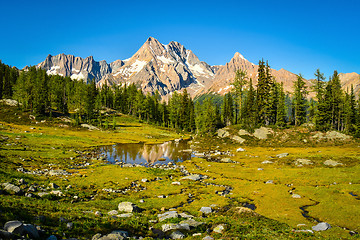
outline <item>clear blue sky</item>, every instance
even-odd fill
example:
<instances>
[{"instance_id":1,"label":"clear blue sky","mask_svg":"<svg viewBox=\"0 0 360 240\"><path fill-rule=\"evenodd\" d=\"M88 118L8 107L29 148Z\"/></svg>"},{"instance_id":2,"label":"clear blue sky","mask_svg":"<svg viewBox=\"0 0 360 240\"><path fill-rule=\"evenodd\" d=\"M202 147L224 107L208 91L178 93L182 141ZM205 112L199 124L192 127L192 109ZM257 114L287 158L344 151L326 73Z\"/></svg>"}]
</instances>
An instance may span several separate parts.
<instances>
[{"instance_id":1,"label":"clear blue sky","mask_svg":"<svg viewBox=\"0 0 360 240\"><path fill-rule=\"evenodd\" d=\"M48 54L55 55L60 53L71 54L85 58L93 54L96 61L103 60L110 62L131 57L151 35L164 44L173 41L177 41L193 51L201 60L213 65L223 65L231 59L235 52L239 52L251 62L256 63L262 58L268 60L271 67L277 69L284 68L295 73L301 73L307 78L311 78L318 67L328 77L335 69L341 72L360 72L360 0L324 1L315 0L233 1L140 1L91 1L62 0L42 1L1 1L0 58L4 63L21 68L27 65L35 65L44 60Z\"/></svg>"}]
</instances>

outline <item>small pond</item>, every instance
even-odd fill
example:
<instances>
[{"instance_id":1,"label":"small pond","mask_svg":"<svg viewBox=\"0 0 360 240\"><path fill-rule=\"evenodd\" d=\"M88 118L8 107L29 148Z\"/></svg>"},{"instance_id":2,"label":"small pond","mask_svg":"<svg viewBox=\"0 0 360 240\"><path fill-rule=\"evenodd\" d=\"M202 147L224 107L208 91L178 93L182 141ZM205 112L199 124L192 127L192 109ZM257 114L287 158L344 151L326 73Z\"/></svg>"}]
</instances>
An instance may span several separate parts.
<instances>
[{"instance_id":1,"label":"small pond","mask_svg":"<svg viewBox=\"0 0 360 240\"><path fill-rule=\"evenodd\" d=\"M142 143L120 144L105 146L100 147L100 154L105 156L109 162L114 164L118 162L147 165L145 164L166 164L170 162L179 162L184 161L189 159L193 156L188 141L171 141L160 144L146 144Z\"/></svg>"}]
</instances>

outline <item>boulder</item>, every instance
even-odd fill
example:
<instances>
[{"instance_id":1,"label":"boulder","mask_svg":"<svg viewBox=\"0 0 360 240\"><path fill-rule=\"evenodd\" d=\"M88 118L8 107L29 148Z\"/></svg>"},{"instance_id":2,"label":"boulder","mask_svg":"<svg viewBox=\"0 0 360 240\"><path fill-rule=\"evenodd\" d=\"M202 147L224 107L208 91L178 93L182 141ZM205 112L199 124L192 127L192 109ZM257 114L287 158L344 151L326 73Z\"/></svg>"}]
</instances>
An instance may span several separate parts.
<instances>
[{"instance_id":1,"label":"boulder","mask_svg":"<svg viewBox=\"0 0 360 240\"><path fill-rule=\"evenodd\" d=\"M101 240L121 240L126 239L130 236L129 235L127 231L116 230L112 232L111 233L101 237L100 238L95 238L95 236L97 237L97 235L94 236L93 237L94 240L96 239Z\"/></svg>"},{"instance_id":2,"label":"boulder","mask_svg":"<svg viewBox=\"0 0 360 240\"><path fill-rule=\"evenodd\" d=\"M274 183L273 180L269 180L265 183L268 184L273 184Z\"/></svg>"},{"instance_id":3,"label":"boulder","mask_svg":"<svg viewBox=\"0 0 360 240\"><path fill-rule=\"evenodd\" d=\"M24 224L22 222L15 220L14 221L10 221L6 222L4 226L4 230L11 233L19 235L22 235L24 232Z\"/></svg>"},{"instance_id":4,"label":"boulder","mask_svg":"<svg viewBox=\"0 0 360 240\"><path fill-rule=\"evenodd\" d=\"M288 153L282 153L275 156L278 158L283 158L288 156L290 154Z\"/></svg>"},{"instance_id":5,"label":"boulder","mask_svg":"<svg viewBox=\"0 0 360 240\"><path fill-rule=\"evenodd\" d=\"M223 138L230 136L230 133L224 129L218 129L217 132L218 137Z\"/></svg>"},{"instance_id":6,"label":"boulder","mask_svg":"<svg viewBox=\"0 0 360 240\"><path fill-rule=\"evenodd\" d=\"M71 175L70 173L64 170L59 169L57 170L50 170L49 173L50 176L56 176L67 175Z\"/></svg>"},{"instance_id":7,"label":"boulder","mask_svg":"<svg viewBox=\"0 0 360 240\"><path fill-rule=\"evenodd\" d=\"M238 132L238 134L239 136L248 135L250 136L251 134L247 131L243 129L240 129Z\"/></svg>"},{"instance_id":8,"label":"boulder","mask_svg":"<svg viewBox=\"0 0 360 240\"><path fill-rule=\"evenodd\" d=\"M309 165L313 164L311 160L305 159L298 159L295 161L295 165L299 166L300 165Z\"/></svg>"},{"instance_id":9,"label":"boulder","mask_svg":"<svg viewBox=\"0 0 360 240\"><path fill-rule=\"evenodd\" d=\"M167 212L166 212L162 214L158 214L159 221L163 221L167 219L173 218L177 218L179 217L179 213L178 215L177 211L169 211Z\"/></svg>"},{"instance_id":10,"label":"boulder","mask_svg":"<svg viewBox=\"0 0 360 240\"><path fill-rule=\"evenodd\" d=\"M334 166L344 165L342 163L332 160L328 159L330 160L326 160L323 164L327 166L331 166L336 167Z\"/></svg>"},{"instance_id":11,"label":"boulder","mask_svg":"<svg viewBox=\"0 0 360 240\"><path fill-rule=\"evenodd\" d=\"M179 215L183 218L194 218L194 216L186 213L180 213Z\"/></svg>"},{"instance_id":12,"label":"boulder","mask_svg":"<svg viewBox=\"0 0 360 240\"><path fill-rule=\"evenodd\" d=\"M189 224L185 223L179 224L173 223L169 223L167 224L163 224L162 227L162 231L165 232L171 231L174 230L183 230L190 231L190 227Z\"/></svg>"},{"instance_id":13,"label":"boulder","mask_svg":"<svg viewBox=\"0 0 360 240\"><path fill-rule=\"evenodd\" d=\"M49 184L50 188L55 189L59 188L59 186L58 185L54 183L51 183Z\"/></svg>"},{"instance_id":14,"label":"boulder","mask_svg":"<svg viewBox=\"0 0 360 240\"><path fill-rule=\"evenodd\" d=\"M36 227L31 224L24 224L24 231L29 237L33 239L37 239L41 237L40 236L37 229L36 228Z\"/></svg>"},{"instance_id":15,"label":"boulder","mask_svg":"<svg viewBox=\"0 0 360 240\"><path fill-rule=\"evenodd\" d=\"M128 218L133 216L133 214L131 213L125 213L117 215L118 217L123 218Z\"/></svg>"},{"instance_id":16,"label":"boulder","mask_svg":"<svg viewBox=\"0 0 360 240\"><path fill-rule=\"evenodd\" d=\"M299 199L301 198L301 195L297 194L292 194L292 198Z\"/></svg>"},{"instance_id":17,"label":"boulder","mask_svg":"<svg viewBox=\"0 0 360 240\"><path fill-rule=\"evenodd\" d=\"M260 139L264 140L268 138L268 135L272 133L273 131L269 128L262 127L260 128L255 130L253 136L259 139Z\"/></svg>"},{"instance_id":18,"label":"boulder","mask_svg":"<svg viewBox=\"0 0 360 240\"><path fill-rule=\"evenodd\" d=\"M22 192L20 188L20 187L17 186L10 183L3 183L3 185L6 191L7 191L17 194L21 194Z\"/></svg>"},{"instance_id":19,"label":"boulder","mask_svg":"<svg viewBox=\"0 0 360 240\"><path fill-rule=\"evenodd\" d=\"M108 212L108 215L113 216L114 215L118 215L118 211L116 210L112 210Z\"/></svg>"},{"instance_id":20,"label":"boulder","mask_svg":"<svg viewBox=\"0 0 360 240\"><path fill-rule=\"evenodd\" d=\"M175 185L181 185L181 183L179 182L173 182L170 184Z\"/></svg>"},{"instance_id":21,"label":"boulder","mask_svg":"<svg viewBox=\"0 0 360 240\"><path fill-rule=\"evenodd\" d=\"M242 148L239 148L235 151L238 152L244 152L246 150Z\"/></svg>"},{"instance_id":22,"label":"boulder","mask_svg":"<svg viewBox=\"0 0 360 240\"><path fill-rule=\"evenodd\" d=\"M200 211L204 214L208 214L212 213L212 208L210 207L201 207Z\"/></svg>"},{"instance_id":23,"label":"boulder","mask_svg":"<svg viewBox=\"0 0 360 240\"><path fill-rule=\"evenodd\" d=\"M261 163L263 164L272 164L274 162L267 160L266 160Z\"/></svg>"},{"instance_id":24,"label":"boulder","mask_svg":"<svg viewBox=\"0 0 360 240\"><path fill-rule=\"evenodd\" d=\"M51 235L45 240L57 240L57 237L55 235Z\"/></svg>"},{"instance_id":25,"label":"boulder","mask_svg":"<svg viewBox=\"0 0 360 240\"><path fill-rule=\"evenodd\" d=\"M19 238L15 235L11 233L4 230L0 229L0 239L17 239Z\"/></svg>"},{"instance_id":26,"label":"boulder","mask_svg":"<svg viewBox=\"0 0 360 240\"><path fill-rule=\"evenodd\" d=\"M214 238L210 236L206 236L201 240L214 240Z\"/></svg>"},{"instance_id":27,"label":"boulder","mask_svg":"<svg viewBox=\"0 0 360 240\"><path fill-rule=\"evenodd\" d=\"M220 162L225 163L232 163L233 161L229 158L224 158L220 160Z\"/></svg>"},{"instance_id":28,"label":"boulder","mask_svg":"<svg viewBox=\"0 0 360 240\"><path fill-rule=\"evenodd\" d=\"M245 142L246 140L242 138L239 136L232 136L231 139L241 144Z\"/></svg>"},{"instance_id":29,"label":"boulder","mask_svg":"<svg viewBox=\"0 0 360 240\"><path fill-rule=\"evenodd\" d=\"M127 213L136 212L141 212L141 209L137 206L134 204L130 202L120 202L118 206L118 210L121 212L129 212Z\"/></svg>"},{"instance_id":30,"label":"boulder","mask_svg":"<svg viewBox=\"0 0 360 240\"><path fill-rule=\"evenodd\" d=\"M327 230L331 228L331 225L325 222L320 222L322 223L319 223L311 228L313 229L311 230L318 231L323 231Z\"/></svg>"},{"instance_id":31,"label":"boulder","mask_svg":"<svg viewBox=\"0 0 360 240\"><path fill-rule=\"evenodd\" d=\"M179 180L189 180L198 181L202 179L203 177L202 175L194 174L190 175L189 175L182 178Z\"/></svg>"},{"instance_id":32,"label":"boulder","mask_svg":"<svg viewBox=\"0 0 360 240\"><path fill-rule=\"evenodd\" d=\"M172 232L169 237L172 239L181 239L185 238L185 236L182 232L178 231L174 231L176 232Z\"/></svg>"},{"instance_id":33,"label":"boulder","mask_svg":"<svg viewBox=\"0 0 360 240\"><path fill-rule=\"evenodd\" d=\"M184 220L179 223L181 224L185 224L189 225L189 227L195 228L199 226L204 224L203 222L199 222L193 219L186 219L188 220Z\"/></svg>"}]
</instances>

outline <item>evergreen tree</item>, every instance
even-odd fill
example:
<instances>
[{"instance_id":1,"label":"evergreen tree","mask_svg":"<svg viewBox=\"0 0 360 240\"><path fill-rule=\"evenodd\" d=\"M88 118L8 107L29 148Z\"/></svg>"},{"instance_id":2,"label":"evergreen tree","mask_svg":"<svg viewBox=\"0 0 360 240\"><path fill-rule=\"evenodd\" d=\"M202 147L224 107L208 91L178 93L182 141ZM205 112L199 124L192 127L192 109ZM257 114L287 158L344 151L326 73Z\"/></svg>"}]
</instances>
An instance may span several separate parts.
<instances>
[{"instance_id":1,"label":"evergreen tree","mask_svg":"<svg viewBox=\"0 0 360 240\"><path fill-rule=\"evenodd\" d=\"M228 94L225 94L223 103L222 108L222 116L223 124L226 126L228 126L232 124L233 122L234 111L234 107L232 95L231 93L226 93Z\"/></svg>"},{"instance_id":2,"label":"evergreen tree","mask_svg":"<svg viewBox=\"0 0 360 240\"><path fill-rule=\"evenodd\" d=\"M282 81L279 87L279 95L276 115L276 126L281 127L279 128L285 127L286 123L286 114L285 97L285 93L283 88L283 84Z\"/></svg>"},{"instance_id":3,"label":"evergreen tree","mask_svg":"<svg viewBox=\"0 0 360 240\"><path fill-rule=\"evenodd\" d=\"M338 74L335 70L334 73L331 79L328 84L329 88L326 89L330 91L331 98L330 96L330 99L326 99L326 101L329 101L331 107L330 111L331 119L331 124L332 128L339 131L343 130L343 123L342 119L343 109L343 93L341 87L340 79Z\"/></svg>"},{"instance_id":4,"label":"evergreen tree","mask_svg":"<svg viewBox=\"0 0 360 240\"><path fill-rule=\"evenodd\" d=\"M243 123L245 127L246 128L251 131L255 129L256 123L257 114L256 97L256 93L253 86L251 77L250 79L249 86L249 90L246 92L244 105L242 114L244 118L243 119Z\"/></svg>"},{"instance_id":5,"label":"evergreen tree","mask_svg":"<svg viewBox=\"0 0 360 240\"><path fill-rule=\"evenodd\" d=\"M269 109L271 108L270 103L271 90L272 78L270 72L270 68L267 62L266 66L263 60L261 60L260 62L259 60L258 77L257 92L256 97L257 95L257 101L256 99L258 110L258 122L262 125L269 125L270 123L270 118Z\"/></svg>"},{"instance_id":6,"label":"evergreen tree","mask_svg":"<svg viewBox=\"0 0 360 240\"><path fill-rule=\"evenodd\" d=\"M299 126L304 123L306 122L306 102L307 92L305 82L301 74L297 75L297 79L294 83L294 122L295 126Z\"/></svg>"},{"instance_id":7,"label":"evergreen tree","mask_svg":"<svg viewBox=\"0 0 360 240\"><path fill-rule=\"evenodd\" d=\"M236 113L235 120L235 123L238 123L238 120L242 120L241 112L243 99L243 90L247 83L247 79L248 79L246 71L244 71L239 69L235 71L235 76L234 81L231 85L233 86L233 91L235 95L236 96L238 109L235 110L237 114L238 113L239 113L239 117ZM229 125L228 123L225 124ZM230 124L232 122L231 120Z\"/></svg>"}]
</instances>

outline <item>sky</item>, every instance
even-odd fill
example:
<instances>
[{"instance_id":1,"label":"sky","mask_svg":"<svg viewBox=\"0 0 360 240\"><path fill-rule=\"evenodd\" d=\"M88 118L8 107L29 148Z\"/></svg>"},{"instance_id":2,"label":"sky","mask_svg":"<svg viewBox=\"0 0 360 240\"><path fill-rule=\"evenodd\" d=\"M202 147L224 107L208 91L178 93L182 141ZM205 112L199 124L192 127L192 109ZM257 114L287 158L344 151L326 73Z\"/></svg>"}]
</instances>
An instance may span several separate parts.
<instances>
[{"instance_id":1,"label":"sky","mask_svg":"<svg viewBox=\"0 0 360 240\"><path fill-rule=\"evenodd\" d=\"M318 68L328 77L336 70L343 73L354 72L360 73L360 0L325 1L319 0L301 0L214 1L210 0L204 1L160 1L128 1L92 1L71 0L35 1L3 0L0 5L1 12L0 17L1 26L0 35L0 58L3 63L21 68L27 65L36 65L44 60L48 54L55 55L62 53L83 57L93 56L96 61L105 60L109 63L118 59L126 59L132 56L151 35L165 45L172 41L178 42L194 52L200 60L212 65L225 65L238 51L251 62L256 63L261 59L268 60L270 66L278 70L282 68L297 74L301 73L307 79L314 78L314 73Z\"/></svg>"}]
</instances>

